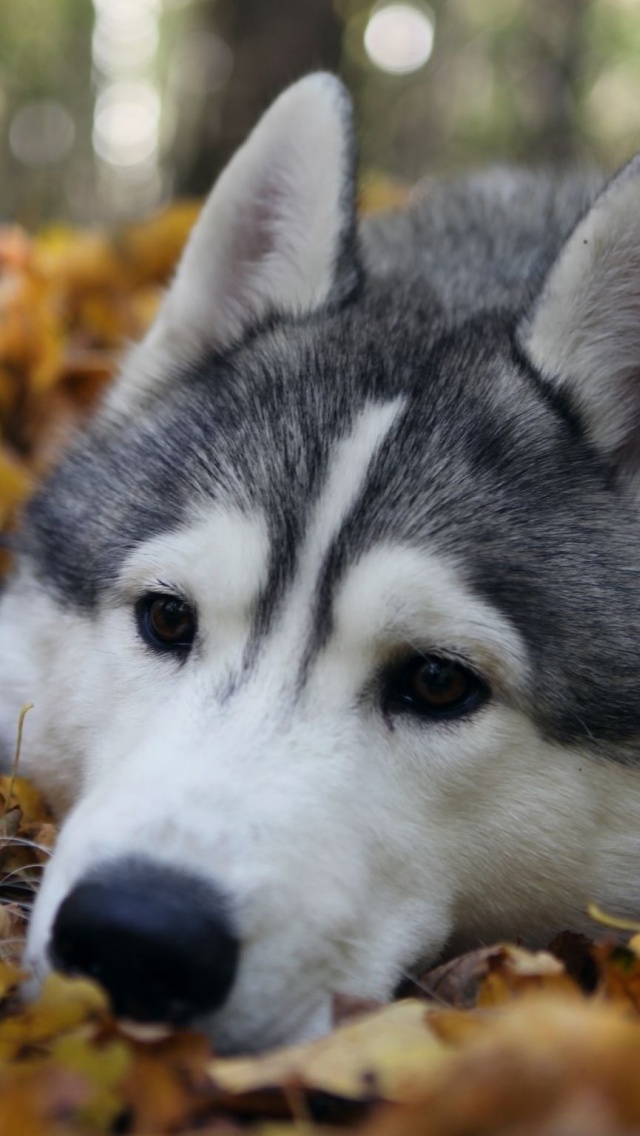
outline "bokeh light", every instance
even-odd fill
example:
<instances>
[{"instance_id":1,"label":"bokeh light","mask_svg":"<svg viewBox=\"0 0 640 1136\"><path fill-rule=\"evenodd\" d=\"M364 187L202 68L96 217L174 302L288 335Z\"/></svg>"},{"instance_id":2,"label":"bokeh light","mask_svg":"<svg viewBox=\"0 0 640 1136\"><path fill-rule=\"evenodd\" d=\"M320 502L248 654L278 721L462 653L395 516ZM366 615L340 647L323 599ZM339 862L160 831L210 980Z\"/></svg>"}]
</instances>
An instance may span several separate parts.
<instances>
[{"instance_id":1,"label":"bokeh light","mask_svg":"<svg viewBox=\"0 0 640 1136\"><path fill-rule=\"evenodd\" d=\"M138 80L115 82L105 87L97 98L94 118L93 143L97 154L105 161L114 166L129 167L145 163L157 153L160 115L160 99L157 91L149 81Z\"/></svg>"},{"instance_id":2,"label":"bokeh light","mask_svg":"<svg viewBox=\"0 0 640 1136\"><path fill-rule=\"evenodd\" d=\"M229 47L221 37L215 33L198 31L186 34L172 56L171 81L176 89L192 94L200 95L220 90L228 81L233 71L233 55Z\"/></svg>"},{"instance_id":3,"label":"bokeh light","mask_svg":"<svg viewBox=\"0 0 640 1136\"><path fill-rule=\"evenodd\" d=\"M364 32L364 48L371 62L381 70L394 74L408 74L421 68L429 59L433 49L435 18L430 8L422 4L402 2L384 2L373 9Z\"/></svg>"},{"instance_id":4,"label":"bokeh light","mask_svg":"<svg viewBox=\"0 0 640 1136\"><path fill-rule=\"evenodd\" d=\"M99 16L96 21L92 42L93 62L103 74L111 76L121 75L147 66L153 62L158 46L158 23L152 14L143 11L135 21L127 20L121 23L107 17Z\"/></svg>"},{"instance_id":5,"label":"bokeh light","mask_svg":"<svg viewBox=\"0 0 640 1136\"><path fill-rule=\"evenodd\" d=\"M161 123L163 119L163 104L158 73L158 56L161 34L162 0L94 0L95 19L92 40L92 60L96 90L92 137L94 151L101 163L98 178L101 196L109 209L118 213L149 208L159 200L162 192L160 161Z\"/></svg>"},{"instance_id":6,"label":"bokeh light","mask_svg":"<svg viewBox=\"0 0 640 1136\"><path fill-rule=\"evenodd\" d=\"M9 143L11 151L20 162L33 168L46 168L57 164L63 160L72 148L75 138L75 127L71 114L58 102L51 99L31 101L20 107L13 116L9 130Z\"/></svg>"}]
</instances>

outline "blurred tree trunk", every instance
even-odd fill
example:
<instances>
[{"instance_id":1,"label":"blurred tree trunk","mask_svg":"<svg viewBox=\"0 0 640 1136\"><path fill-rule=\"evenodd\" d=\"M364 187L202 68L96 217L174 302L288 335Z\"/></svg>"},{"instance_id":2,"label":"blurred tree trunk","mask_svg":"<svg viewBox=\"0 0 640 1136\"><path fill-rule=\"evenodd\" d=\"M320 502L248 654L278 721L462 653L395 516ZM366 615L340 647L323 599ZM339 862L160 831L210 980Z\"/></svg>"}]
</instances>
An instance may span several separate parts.
<instances>
[{"instance_id":1,"label":"blurred tree trunk","mask_svg":"<svg viewBox=\"0 0 640 1136\"><path fill-rule=\"evenodd\" d=\"M343 27L331 0L218 0L214 4L209 1L199 8L195 27L222 37L233 53L233 69L226 88L206 98L202 110L198 141L177 171L176 188L179 193L201 194L210 187L213 177L224 165L274 97L291 82L313 69L324 68L335 71L340 63Z\"/></svg>"},{"instance_id":2,"label":"blurred tree trunk","mask_svg":"<svg viewBox=\"0 0 640 1136\"><path fill-rule=\"evenodd\" d=\"M529 7L528 24L529 61L531 69L531 92L536 111L532 144L533 157L560 164L573 161L579 155L579 138L576 109L580 96L579 85L587 52L586 29L591 0L532 0Z\"/></svg>"}]
</instances>

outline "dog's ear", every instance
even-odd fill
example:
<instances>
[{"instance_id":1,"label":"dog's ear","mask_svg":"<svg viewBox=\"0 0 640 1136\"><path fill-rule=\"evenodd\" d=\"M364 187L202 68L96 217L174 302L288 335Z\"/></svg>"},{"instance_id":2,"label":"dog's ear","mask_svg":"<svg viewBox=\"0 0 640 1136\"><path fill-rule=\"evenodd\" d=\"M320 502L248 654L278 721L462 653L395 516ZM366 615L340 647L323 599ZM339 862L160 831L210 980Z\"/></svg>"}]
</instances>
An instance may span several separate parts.
<instances>
[{"instance_id":1,"label":"dog's ear","mask_svg":"<svg viewBox=\"0 0 640 1136\"><path fill-rule=\"evenodd\" d=\"M273 104L218 179L192 231L175 276L147 338L129 361L122 379L125 388L151 387L154 371L160 370L160 361L190 361L204 351L226 350L269 314L302 314L324 304L341 302L356 287L359 275L356 251L354 134L351 102L341 82L331 74L319 73L306 77L285 91Z\"/></svg>"},{"instance_id":2,"label":"dog's ear","mask_svg":"<svg viewBox=\"0 0 640 1136\"><path fill-rule=\"evenodd\" d=\"M640 470L640 154L608 184L572 233L551 270L531 314L520 329L520 340L531 361L550 385L564 392L584 423L589 439L608 461L620 467L622 472L635 477Z\"/></svg>"}]
</instances>

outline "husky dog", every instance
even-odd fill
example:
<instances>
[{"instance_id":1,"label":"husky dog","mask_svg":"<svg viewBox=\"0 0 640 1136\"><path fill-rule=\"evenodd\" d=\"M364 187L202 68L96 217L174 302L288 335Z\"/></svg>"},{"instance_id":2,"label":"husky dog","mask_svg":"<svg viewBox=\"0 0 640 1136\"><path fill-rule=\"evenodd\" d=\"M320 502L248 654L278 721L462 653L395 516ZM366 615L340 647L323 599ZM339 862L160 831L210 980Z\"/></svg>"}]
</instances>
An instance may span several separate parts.
<instances>
[{"instance_id":1,"label":"husky dog","mask_svg":"<svg viewBox=\"0 0 640 1136\"><path fill-rule=\"evenodd\" d=\"M292 86L272 107L214 186L149 335L129 357L105 404L28 507L15 574L0 609L2 736L10 748L21 703L36 703L26 727L23 771L40 785L65 820L34 911L26 959L40 978L51 966L100 978L122 1016L202 1025L224 1053L312 1037L329 1028L333 992L388 999L403 976L443 953L508 935L539 943L556 928L584 928L589 899L622 916L640 912L640 157L603 188L598 178L540 176L499 169L426 190L404 212L355 224L353 122L348 97L337 79L319 73Z\"/></svg>"}]
</instances>

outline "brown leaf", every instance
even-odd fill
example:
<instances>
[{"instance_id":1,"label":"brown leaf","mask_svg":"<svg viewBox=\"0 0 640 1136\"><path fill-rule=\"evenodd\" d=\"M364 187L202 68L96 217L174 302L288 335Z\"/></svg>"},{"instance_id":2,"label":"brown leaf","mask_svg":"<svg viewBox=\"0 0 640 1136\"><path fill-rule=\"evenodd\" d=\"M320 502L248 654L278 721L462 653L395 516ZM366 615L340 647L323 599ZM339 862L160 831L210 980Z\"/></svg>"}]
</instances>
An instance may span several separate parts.
<instances>
[{"instance_id":1,"label":"brown leaf","mask_svg":"<svg viewBox=\"0 0 640 1136\"><path fill-rule=\"evenodd\" d=\"M128 1130L134 1133L166 1132L196 1121L207 1109L215 1095L208 1069L211 1058L211 1045L204 1036L192 1032L182 1031L157 1043L129 1043L130 1067L121 1087L121 1102L130 1118Z\"/></svg>"},{"instance_id":2,"label":"brown leaf","mask_svg":"<svg viewBox=\"0 0 640 1136\"><path fill-rule=\"evenodd\" d=\"M434 1000L441 1005L445 1003L457 1008L466 1008L475 1006L481 984L490 971L490 959L500 955L503 949L500 945L476 949L453 958L425 973L410 983L411 992L413 996Z\"/></svg>"},{"instance_id":3,"label":"brown leaf","mask_svg":"<svg viewBox=\"0 0 640 1136\"><path fill-rule=\"evenodd\" d=\"M82 1078L55 1067L46 1067L36 1070L26 1067L18 1067L0 1072L0 1132L5 1136L68 1136L70 1131L65 1124L74 1118L90 1096L90 1088Z\"/></svg>"},{"instance_id":4,"label":"brown leaf","mask_svg":"<svg viewBox=\"0 0 640 1136\"><path fill-rule=\"evenodd\" d=\"M417 996L459 1008L469 1008L479 1004L487 1004L508 1000L515 994L540 986L547 987L551 985L564 989L572 988L574 982L567 978L562 961L547 952L533 953L511 944L497 944L463 954L427 972L411 983L411 992Z\"/></svg>"},{"instance_id":5,"label":"brown leaf","mask_svg":"<svg viewBox=\"0 0 640 1136\"><path fill-rule=\"evenodd\" d=\"M565 997L580 997L580 991L576 984L566 973L561 961L546 951L532 952L506 944L488 957L488 972L482 983L478 994L477 1005L486 1008L500 1005L516 996L527 995L536 990L559 994Z\"/></svg>"},{"instance_id":6,"label":"brown leaf","mask_svg":"<svg viewBox=\"0 0 640 1136\"><path fill-rule=\"evenodd\" d=\"M598 980L598 970L594 955L594 945L593 940L580 933L566 931L556 935L548 947L549 952L561 961L567 974L575 981L584 993L592 993L596 988Z\"/></svg>"},{"instance_id":7,"label":"brown leaf","mask_svg":"<svg viewBox=\"0 0 640 1136\"><path fill-rule=\"evenodd\" d=\"M599 975L597 991L608 1000L619 1003L640 1015L640 957L628 947L611 940L594 946L593 955Z\"/></svg>"}]
</instances>

